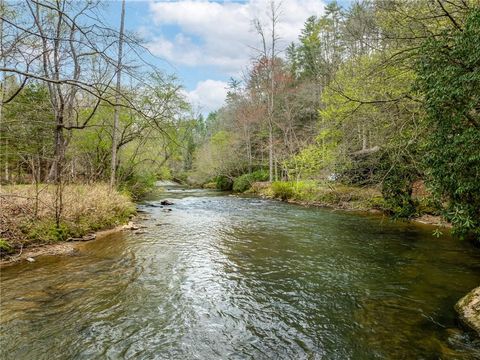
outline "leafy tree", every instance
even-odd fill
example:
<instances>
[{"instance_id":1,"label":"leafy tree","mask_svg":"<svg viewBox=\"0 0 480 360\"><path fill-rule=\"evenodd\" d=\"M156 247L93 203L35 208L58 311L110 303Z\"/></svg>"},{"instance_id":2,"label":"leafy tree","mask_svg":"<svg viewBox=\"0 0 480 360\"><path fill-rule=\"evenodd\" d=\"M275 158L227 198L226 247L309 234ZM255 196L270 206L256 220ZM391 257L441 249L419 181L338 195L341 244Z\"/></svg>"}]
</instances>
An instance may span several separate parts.
<instances>
[{"instance_id":1,"label":"leafy tree","mask_svg":"<svg viewBox=\"0 0 480 360\"><path fill-rule=\"evenodd\" d=\"M47 176L47 169L51 163L53 155L53 137L54 129L52 125L53 114L51 112L47 88L39 83L33 83L24 87L22 91L9 103L4 106L4 117L0 125L0 136L5 145L0 154L0 158L6 169L10 170L17 169L14 177L5 180L21 182L26 180L23 175L30 174L36 182L44 181Z\"/></svg>"},{"instance_id":2,"label":"leafy tree","mask_svg":"<svg viewBox=\"0 0 480 360\"><path fill-rule=\"evenodd\" d=\"M480 40L480 9L476 8L468 17L463 29L456 28L444 33L442 37L428 40L423 48L418 70L419 76L419 86L425 95L425 104L428 115L426 119L430 131L426 148L426 164L433 189L447 203L446 216L453 224L456 233L463 237L471 235L480 241Z\"/></svg>"}]
</instances>

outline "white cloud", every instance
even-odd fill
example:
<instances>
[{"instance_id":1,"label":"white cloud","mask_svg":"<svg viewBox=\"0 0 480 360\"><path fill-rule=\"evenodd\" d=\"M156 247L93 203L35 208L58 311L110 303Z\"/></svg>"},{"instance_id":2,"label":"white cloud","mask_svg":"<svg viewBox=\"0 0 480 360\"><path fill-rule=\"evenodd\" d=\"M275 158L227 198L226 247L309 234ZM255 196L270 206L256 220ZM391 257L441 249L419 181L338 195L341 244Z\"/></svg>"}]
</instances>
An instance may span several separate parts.
<instances>
[{"instance_id":1,"label":"white cloud","mask_svg":"<svg viewBox=\"0 0 480 360\"><path fill-rule=\"evenodd\" d=\"M209 79L202 81L198 82L196 88L191 91L185 91L185 94L189 101L195 106L203 113L207 113L216 110L222 106L226 96L227 92L227 84L226 82Z\"/></svg>"},{"instance_id":2,"label":"white cloud","mask_svg":"<svg viewBox=\"0 0 480 360\"><path fill-rule=\"evenodd\" d=\"M252 20L258 18L263 24L268 25L268 2L264 0L250 0L244 3L234 2L217 2L202 0L181 0L173 1L151 2L150 7L153 23L161 30L162 25L177 25L182 31L173 39L166 39L163 35L152 36L149 46L153 53L175 64L193 66L211 65L229 74L239 74L247 64L254 51L250 47L258 45L258 35L253 31ZM320 14L323 10L323 2L319 0L283 0L281 7L280 22L278 26L278 33L284 46L290 42L296 40L306 19L313 14Z\"/></svg>"}]
</instances>

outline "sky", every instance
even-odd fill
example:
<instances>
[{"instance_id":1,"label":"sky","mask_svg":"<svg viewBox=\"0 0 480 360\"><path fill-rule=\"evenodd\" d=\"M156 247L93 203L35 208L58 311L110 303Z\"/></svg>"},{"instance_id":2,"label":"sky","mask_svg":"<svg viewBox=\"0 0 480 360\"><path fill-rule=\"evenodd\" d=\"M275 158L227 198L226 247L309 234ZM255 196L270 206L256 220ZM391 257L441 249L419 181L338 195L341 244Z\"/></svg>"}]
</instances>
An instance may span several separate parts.
<instances>
[{"instance_id":1,"label":"sky","mask_svg":"<svg viewBox=\"0 0 480 360\"><path fill-rule=\"evenodd\" d=\"M126 30L140 35L144 40L149 50L156 57L147 59L167 73L176 75L183 86L185 94L197 111L205 114L222 106L226 95L228 79L233 78L240 79L259 46L259 38L253 29L252 20L257 18L266 25L268 24L267 10L268 0L221 1L217 0L179 0L175 1L159 0L141 1L127 0L125 24ZM312 15L322 15L325 3L323 0L282 0L278 30L280 38L279 48L283 49L291 42L297 40L306 19ZM108 1L106 19L110 26L119 27L121 5L121 1ZM344 4L347 0L339 1Z\"/></svg>"}]
</instances>

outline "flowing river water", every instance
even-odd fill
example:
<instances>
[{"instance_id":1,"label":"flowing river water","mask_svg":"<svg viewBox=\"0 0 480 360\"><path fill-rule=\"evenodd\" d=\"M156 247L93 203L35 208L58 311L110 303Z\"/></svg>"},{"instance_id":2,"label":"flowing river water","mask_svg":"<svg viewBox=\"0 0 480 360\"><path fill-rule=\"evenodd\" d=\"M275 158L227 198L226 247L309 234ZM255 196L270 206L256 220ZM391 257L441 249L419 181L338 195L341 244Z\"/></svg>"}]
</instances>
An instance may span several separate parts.
<instances>
[{"instance_id":1,"label":"flowing river water","mask_svg":"<svg viewBox=\"0 0 480 360\"><path fill-rule=\"evenodd\" d=\"M480 342L456 324L453 306L460 297L480 283L480 251L469 244L446 236L434 238L431 228L392 222L385 218L297 206L274 201L230 196L212 191L176 189L141 204L141 233L123 232L83 244L76 256L40 257L33 263L22 263L4 268L1 273L0 359L448 359L480 359ZM159 206L160 199L171 198L175 203L170 212Z\"/></svg>"}]
</instances>

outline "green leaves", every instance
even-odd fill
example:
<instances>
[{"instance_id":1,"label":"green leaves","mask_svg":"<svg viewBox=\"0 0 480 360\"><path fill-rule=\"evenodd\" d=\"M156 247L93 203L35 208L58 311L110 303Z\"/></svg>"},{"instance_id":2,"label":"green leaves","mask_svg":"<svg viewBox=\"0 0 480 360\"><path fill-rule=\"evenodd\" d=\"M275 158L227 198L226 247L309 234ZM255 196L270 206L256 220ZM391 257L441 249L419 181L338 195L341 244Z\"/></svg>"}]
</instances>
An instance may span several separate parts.
<instances>
[{"instance_id":1,"label":"green leaves","mask_svg":"<svg viewBox=\"0 0 480 360\"><path fill-rule=\"evenodd\" d=\"M418 64L419 88L425 93L425 103L428 114L427 121L431 131L428 139L425 162L432 187L447 205L445 214L454 226L454 232L463 237L473 236L480 239L480 78L480 9L471 10L462 32L457 29L446 32L440 38L427 41L422 48L423 54Z\"/></svg>"}]
</instances>

